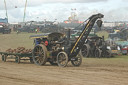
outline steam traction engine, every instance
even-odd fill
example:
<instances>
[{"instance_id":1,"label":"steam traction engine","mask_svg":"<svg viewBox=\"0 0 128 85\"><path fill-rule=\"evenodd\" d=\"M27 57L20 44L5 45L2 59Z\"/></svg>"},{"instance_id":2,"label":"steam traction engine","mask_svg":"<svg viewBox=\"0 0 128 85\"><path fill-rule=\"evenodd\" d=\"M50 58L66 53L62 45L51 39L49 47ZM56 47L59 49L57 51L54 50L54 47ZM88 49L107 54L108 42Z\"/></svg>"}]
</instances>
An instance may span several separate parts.
<instances>
[{"instance_id":1,"label":"steam traction engine","mask_svg":"<svg viewBox=\"0 0 128 85\"><path fill-rule=\"evenodd\" d=\"M101 18L102 18L105 16L103 15L99 13L100 14L97 14L93 15L86 20L86 22L85 26L77 39L73 41L70 39L70 35L66 36L60 33L56 33L46 34L46 35L41 37L41 36L37 38L35 38L36 40L36 44L33 50L32 56L33 58L34 63L38 65L43 65L47 62L49 62L53 65L58 64L58 66L63 67L65 67L70 60L72 64L72 65L76 66L80 66L82 62L82 58L80 54L80 51L85 43L86 40L92 28L96 21L97 21L97 25L100 26L101 26L102 23ZM70 34L69 32L68 34ZM32 35L31 37L33 37Z\"/></svg>"}]
</instances>

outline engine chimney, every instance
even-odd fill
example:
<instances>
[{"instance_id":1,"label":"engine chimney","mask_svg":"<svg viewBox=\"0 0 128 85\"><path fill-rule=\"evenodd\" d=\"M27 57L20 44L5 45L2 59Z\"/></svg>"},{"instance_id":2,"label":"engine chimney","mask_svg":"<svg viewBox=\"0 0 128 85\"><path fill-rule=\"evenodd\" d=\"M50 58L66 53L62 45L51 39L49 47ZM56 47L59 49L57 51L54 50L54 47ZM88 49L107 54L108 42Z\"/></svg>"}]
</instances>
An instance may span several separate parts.
<instances>
[{"instance_id":1,"label":"engine chimney","mask_svg":"<svg viewBox=\"0 0 128 85\"><path fill-rule=\"evenodd\" d=\"M67 40L70 40L70 33L71 35L70 30L72 30L68 28L67 31Z\"/></svg>"}]
</instances>

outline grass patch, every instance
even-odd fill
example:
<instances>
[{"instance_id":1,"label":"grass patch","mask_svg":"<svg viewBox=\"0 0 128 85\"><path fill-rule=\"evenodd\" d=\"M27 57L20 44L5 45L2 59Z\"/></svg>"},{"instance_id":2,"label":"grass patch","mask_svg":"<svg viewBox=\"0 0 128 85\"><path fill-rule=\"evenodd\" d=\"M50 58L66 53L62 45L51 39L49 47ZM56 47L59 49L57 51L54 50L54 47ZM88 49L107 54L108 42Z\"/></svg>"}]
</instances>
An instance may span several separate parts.
<instances>
[{"instance_id":1,"label":"grass patch","mask_svg":"<svg viewBox=\"0 0 128 85\"><path fill-rule=\"evenodd\" d=\"M28 36L36 34L34 33L23 33L17 34L14 32L10 34L0 34L0 51L4 51L9 48L15 48L23 46L23 47L28 48L33 48L34 47L33 43L33 39L28 38L30 37Z\"/></svg>"}]
</instances>

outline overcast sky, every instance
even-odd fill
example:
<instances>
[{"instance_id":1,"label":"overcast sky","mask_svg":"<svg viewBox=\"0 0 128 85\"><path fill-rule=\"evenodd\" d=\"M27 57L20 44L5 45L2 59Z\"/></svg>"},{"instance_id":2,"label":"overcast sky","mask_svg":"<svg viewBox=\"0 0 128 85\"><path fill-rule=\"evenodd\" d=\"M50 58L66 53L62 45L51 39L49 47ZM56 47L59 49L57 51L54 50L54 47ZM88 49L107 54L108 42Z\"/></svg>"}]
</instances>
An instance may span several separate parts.
<instances>
[{"instance_id":1,"label":"overcast sky","mask_svg":"<svg viewBox=\"0 0 128 85\"><path fill-rule=\"evenodd\" d=\"M45 19L50 21L54 21L56 19L59 21L67 20L71 13L71 9L74 8L76 8L77 19L84 21L86 19L93 14L97 13L101 13L105 15L105 16L104 20L109 21L128 21L128 4L127 6L128 0L27 0L28 2L27 1L26 16L25 22L26 21L34 20L41 21ZM22 22L23 20L24 10L25 2L26 0L7 0L6 1L8 12L9 23L10 22ZM0 0L0 18L4 18L6 17L5 10L4 0ZM18 6L17 7L17 8L14 7Z\"/></svg>"}]
</instances>

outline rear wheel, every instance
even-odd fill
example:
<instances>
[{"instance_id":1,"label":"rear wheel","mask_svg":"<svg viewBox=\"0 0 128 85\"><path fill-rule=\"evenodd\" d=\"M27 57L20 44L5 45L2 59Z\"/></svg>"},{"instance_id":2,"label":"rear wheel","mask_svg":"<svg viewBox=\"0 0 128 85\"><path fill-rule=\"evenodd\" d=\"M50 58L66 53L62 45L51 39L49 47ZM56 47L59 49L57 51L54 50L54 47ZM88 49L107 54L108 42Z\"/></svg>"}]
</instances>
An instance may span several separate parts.
<instances>
[{"instance_id":1,"label":"rear wheel","mask_svg":"<svg viewBox=\"0 0 128 85\"><path fill-rule=\"evenodd\" d=\"M71 60L71 62L73 66L80 66L82 62L82 55L80 53L73 59L75 60Z\"/></svg>"},{"instance_id":2,"label":"rear wheel","mask_svg":"<svg viewBox=\"0 0 128 85\"><path fill-rule=\"evenodd\" d=\"M66 67L68 62L68 57L66 53L64 52L59 52L57 56L57 62L58 66L62 67Z\"/></svg>"},{"instance_id":3,"label":"rear wheel","mask_svg":"<svg viewBox=\"0 0 128 85\"><path fill-rule=\"evenodd\" d=\"M84 44L82 50L81 48L81 52L83 56L84 57L88 57L89 56L89 52L90 46L88 44Z\"/></svg>"},{"instance_id":4,"label":"rear wheel","mask_svg":"<svg viewBox=\"0 0 128 85\"><path fill-rule=\"evenodd\" d=\"M44 65L46 63L47 59L47 50L46 46L42 45L37 45L36 47L35 45L35 49L34 47L32 55L34 63L38 65Z\"/></svg>"},{"instance_id":5,"label":"rear wheel","mask_svg":"<svg viewBox=\"0 0 128 85\"><path fill-rule=\"evenodd\" d=\"M96 58L100 58L101 56L101 50L98 48L96 48L94 54L94 55Z\"/></svg>"}]
</instances>

